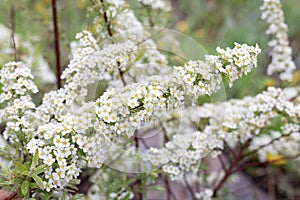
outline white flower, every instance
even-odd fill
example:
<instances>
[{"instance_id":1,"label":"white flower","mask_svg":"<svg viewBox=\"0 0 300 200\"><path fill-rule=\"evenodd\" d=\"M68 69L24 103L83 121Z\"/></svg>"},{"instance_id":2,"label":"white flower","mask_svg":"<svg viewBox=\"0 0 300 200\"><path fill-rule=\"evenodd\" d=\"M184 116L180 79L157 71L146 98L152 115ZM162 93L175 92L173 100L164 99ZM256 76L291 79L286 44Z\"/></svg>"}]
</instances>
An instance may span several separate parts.
<instances>
[{"instance_id":1,"label":"white flower","mask_svg":"<svg viewBox=\"0 0 300 200\"><path fill-rule=\"evenodd\" d=\"M44 164L49 165L47 166L51 166L55 161L55 160L52 155L53 154L49 154L48 156L44 158Z\"/></svg>"},{"instance_id":2,"label":"white flower","mask_svg":"<svg viewBox=\"0 0 300 200\"><path fill-rule=\"evenodd\" d=\"M264 0L263 5L260 7L263 11L261 18L269 24L269 28L267 29L266 34L271 36L270 42L268 44L272 49L270 53L272 60L267 69L268 76L274 73L280 73L279 78L282 80L286 80L291 81L293 77L293 72L296 68L296 66L292 59L292 50L289 46L287 31L287 26L284 21L284 14L282 9L282 5L280 0Z\"/></svg>"}]
</instances>

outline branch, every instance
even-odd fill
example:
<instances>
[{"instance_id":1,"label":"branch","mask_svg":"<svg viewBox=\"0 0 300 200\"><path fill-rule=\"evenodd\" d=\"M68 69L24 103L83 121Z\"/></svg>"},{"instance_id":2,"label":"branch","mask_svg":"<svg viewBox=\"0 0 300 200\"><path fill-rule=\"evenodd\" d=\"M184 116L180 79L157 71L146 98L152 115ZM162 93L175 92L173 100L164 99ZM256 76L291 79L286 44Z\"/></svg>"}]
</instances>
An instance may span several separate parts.
<instances>
[{"instance_id":1,"label":"branch","mask_svg":"<svg viewBox=\"0 0 300 200\"><path fill-rule=\"evenodd\" d=\"M0 190L1 197L5 200L10 200L15 199L16 195L17 197L17 192L9 192L4 190Z\"/></svg>"},{"instance_id":2,"label":"branch","mask_svg":"<svg viewBox=\"0 0 300 200\"><path fill-rule=\"evenodd\" d=\"M163 179L165 183L166 190L167 200L171 200L171 198L172 196L174 200L177 200L176 195L174 195L171 189L169 180L168 176L164 176Z\"/></svg>"},{"instance_id":3,"label":"branch","mask_svg":"<svg viewBox=\"0 0 300 200\"><path fill-rule=\"evenodd\" d=\"M14 52L14 60L17 61L17 51L15 39L15 10L14 3L16 2L13 2L10 8L10 21L11 35L11 39Z\"/></svg>"},{"instance_id":4,"label":"branch","mask_svg":"<svg viewBox=\"0 0 300 200\"><path fill-rule=\"evenodd\" d=\"M217 157L225 173L228 171L228 170L224 161L222 157L222 155L220 155Z\"/></svg>"},{"instance_id":5,"label":"branch","mask_svg":"<svg viewBox=\"0 0 300 200\"><path fill-rule=\"evenodd\" d=\"M232 156L236 156L236 154L226 141L224 141L224 144L225 146L229 151Z\"/></svg>"},{"instance_id":6,"label":"branch","mask_svg":"<svg viewBox=\"0 0 300 200\"><path fill-rule=\"evenodd\" d=\"M57 85L58 89L61 88L61 72L60 55L59 37L59 35L58 22L57 17L56 0L52 0L52 11L53 19L54 37L55 54L56 64L56 71Z\"/></svg>"},{"instance_id":7,"label":"branch","mask_svg":"<svg viewBox=\"0 0 300 200\"><path fill-rule=\"evenodd\" d=\"M244 154L243 158L248 157L256 153L257 153L258 150L263 149L263 148L268 146L274 143L274 142L279 140L285 137L287 137L291 135L292 134L285 134L287 135L282 135L282 137L278 137L274 138L269 142L265 144L261 145L256 149L249 152L245 154Z\"/></svg>"},{"instance_id":8,"label":"branch","mask_svg":"<svg viewBox=\"0 0 300 200\"><path fill-rule=\"evenodd\" d=\"M189 184L186 178L186 174L183 175L185 185L186 185L188 190L190 193L193 200L196 200L197 199L194 192L192 188Z\"/></svg>"},{"instance_id":9,"label":"branch","mask_svg":"<svg viewBox=\"0 0 300 200\"><path fill-rule=\"evenodd\" d=\"M251 137L250 139L243 144L245 145L242 145L240 150L237 155L230 164L228 168L225 172L225 174L224 176L214 189L213 196L214 197L216 197L218 192L226 181L235 171L233 169L237 164L239 162L243 155L244 150L248 147L251 141Z\"/></svg>"},{"instance_id":10,"label":"branch","mask_svg":"<svg viewBox=\"0 0 300 200\"><path fill-rule=\"evenodd\" d=\"M259 161L255 161L248 163L245 164L240 166L231 172L235 173L235 172L243 170L250 167L254 167L262 165L275 163L283 160L292 160L297 158L300 157L300 154L297 154L293 156L288 156L275 159L268 161L261 162Z\"/></svg>"},{"instance_id":11,"label":"branch","mask_svg":"<svg viewBox=\"0 0 300 200\"><path fill-rule=\"evenodd\" d=\"M110 22L109 24L108 19L106 11L104 10L103 14L103 18L106 24L106 28L109 35L111 38L113 36L112 31L110 26ZM100 0L101 4L105 5L104 4L104 1L102 0Z\"/></svg>"}]
</instances>

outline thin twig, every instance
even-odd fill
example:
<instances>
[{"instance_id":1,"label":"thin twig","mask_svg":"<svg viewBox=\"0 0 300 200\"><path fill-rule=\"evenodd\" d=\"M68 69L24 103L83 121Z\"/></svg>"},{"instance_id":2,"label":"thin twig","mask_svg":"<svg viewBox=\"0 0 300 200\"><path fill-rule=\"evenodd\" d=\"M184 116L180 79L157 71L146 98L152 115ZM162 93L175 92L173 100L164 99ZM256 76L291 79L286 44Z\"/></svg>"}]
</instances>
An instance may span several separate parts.
<instances>
[{"instance_id":1,"label":"thin twig","mask_svg":"<svg viewBox=\"0 0 300 200\"><path fill-rule=\"evenodd\" d=\"M11 194L6 198L3 200L10 200L15 199L16 195L17 197L17 192L14 192Z\"/></svg>"},{"instance_id":2,"label":"thin twig","mask_svg":"<svg viewBox=\"0 0 300 200\"><path fill-rule=\"evenodd\" d=\"M232 156L236 156L236 154L226 141L224 141L224 144L225 146L229 151Z\"/></svg>"},{"instance_id":3,"label":"thin twig","mask_svg":"<svg viewBox=\"0 0 300 200\"><path fill-rule=\"evenodd\" d=\"M226 172L228 171L225 163L222 157L222 155L221 155L217 157L225 173Z\"/></svg>"},{"instance_id":4,"label":"thin twig","mask_svg":"<svg viewBox=\"0 0 300 200\"><path fill-rule=\"evenodd\" d=\"M267 174L268 188L268 192L269 200L276 200L275 184L274 175L270 169L269 168L265 169L267 170Z\"/></svg>"},{"instance_id":5,"label":"thin twig","mask_svg":"<svg viewBox=\"0 0 300 200\"><path fill-rule=\"evenodd\" d=\"M54 37L54 42L55 50L54 48L55 53L56 67L56 71L57 85L58 89L61 88L61 70L60 57L60 53L59 36L58 21L57 17L56 0L52 0L52 13L53 19Z\"/></svg>"},{"instance_id":6,"label":"thin twig","mask_svg":"<svg viewBox=\"0 0 300 200\"><path fill-rule=\"evenodd\" d=\"M15 2L13 2L10 8L10 21L11 35L11 39L14 52L14 60L17 61L17 51L15 39L15 8L14 6Z\"/></svg>"},{"instance_id":7,"label":"thin twig","mask_svg":"<svg viewBox=\"0 0 300 200\"><path fill-rule=\"evenodd\" d=\"M106 24L106 29L110 37L113 37L113 34L111 28L109 20L108 22L108 17L106 12L104 8L103 16L102 16ZM118 69L122 83L125 88L126 84L123 74L124 75L120 68L120 62L118 62ZM141 186L141 179L139 178L132 184L131 185L132 189L134 190L134 187L137 186ZM143 195L142 193L138 191L134 191L135 194L135 198L140 199L138 200L143 200ZM134 137L134 138L136 150L138 151L139 149L139 140L137 136ZM104 0L100 0L100 2L104 7Z\"/></svg>"},{"instance_id":8,"label":"thin twig","mask_svg":"<svg viewBox=\"0 0 300 200\"><path fill-rule=\"evenodd\" d=\"M184 181L184 182L187 188L190 193L193 200L196 200L197 199L194 192L192 188L189 184L186 178L186 174L183 175Z\"/></svg>"},{"instance_id":9,"label":"thin twig","mask_svg":"<svg viewBox=\"0 0 300 200\"><path fill-rule=\"evenodd\" d=\"M153 34L147 37L140 41L136 44L138 46L144 42L148 40L153 38L164 31L166 30L162 28L160 30Z\"/></svg>"},{"instance_id":10,"label":"thin twig","mask_svg":"<svg viewBox=\"0 0 300 200\"><path fill-rule=\"evenodd\" d=\"M142 5L146 6L147 13L148 15L148 19L150 27L154 27L154 22L152 18L152 15L150 6L144 5L144 4Z\"/></svg>"},{"instance_id":11,"label":"thin twig","mask_svg":"<svg viewBox=\"0 0 300 200\"><path fill-rule=\"evenodd\" d=\"M139 138L140 140L147 149L151 148L150 147L147 143L144 138Z\"/></svg>"},{"instance_id":12,"label":"thin twig","mask_svg":"<svg viewBox=\"0 0 300 200\"><path fill-rule=\"evenodd\" d=\"M125 79L124 78L124 74L122 70L120 68L120 64L122 64L118 61L117 60L119 74L124 87L127 85Z\"/></svg>"},{"instance_id":13,"label":"thin twig","mask_svg":"<svg viewBox=\"0 0 300 200\"><path fill-rule=\"evenodd\" d=\"M227 172L226 170L225 174L221 180L214 189L213 193L213 197L216 197L218 192L226 181L234 172L233 168L237 165L241 158L242 158L244 150L250 145L251 139L247 139L249 140L245 142L244 145L241 146L240 150L237 155L231 162L229 166Z\"/></svg>"},{"instance_id":14,"label":"thin twig","mask_svg":"<svg viewBox=\"0 0 300 200\"><path fill-rule=\"evenodd\" d=\"M235 169L231 171L234 173L238 171L240 171L250 167L254 167L262 165L275 163L277 162L281 162L283 160L292 160L297 158L300 157L300 154L295 154L297 155L291 156L281 157L279 158L267 161L259 162L261 161L255 161L247 163L245 163L242 165L241 165Z\"/></svg>"},{"instance_id":15,"label":"thin twig","mask_svg":"<svg viewBox=\"0 0 300 200\"><path fill-rule=\"evenodd\" d=\"M166 143L170 141L170 140L167 135L167 131L163 125L164 124L160 123L160 127L161 127L164 134L164 143Z\"/></svg>"},{"instance_id":16,"label":"thin twig","mask_svg":"<svg viewBox=\"0 0 300 200\"><path fill-rule=\"evenodd\" d=\"M257 148L256 149L249 152L243 155L243 159L252 155L256 153L257 153L258 150L263 149L263 148L268 146L281 139L285 137L287 137L291 135L292 134L285 134L287 135L282 135L282 137L277 137L272 139L272 140L265 144L261 145Z\"/></svg>"},{"instance_id":17,"label":"thin twig","mask_svg":"<svg viewBox=\"0 0 300 200\"><path fill-rule=\"evenodd\" d=\"M111 38L113 36L109 21L108 20L107 14L105 10L103 13L103 18L106 24L106 28L109 35ZM101 3L104 7L104 1L102 0L100 0Z\"/></svg>"},{"instance_id":18,"label":"thin twig","mask_svg":"<svg viewBox=\"0 0 300 200\"><path fill-rule=\"evenodd\" d=\"M172 196L174 200L177 200L176 195L174 195L171 189L169 180L168 176L164 176L163 178L165 183L166 192L167 198L167 200L171 200L171 198Z\"/></svg>"}]
</instances>

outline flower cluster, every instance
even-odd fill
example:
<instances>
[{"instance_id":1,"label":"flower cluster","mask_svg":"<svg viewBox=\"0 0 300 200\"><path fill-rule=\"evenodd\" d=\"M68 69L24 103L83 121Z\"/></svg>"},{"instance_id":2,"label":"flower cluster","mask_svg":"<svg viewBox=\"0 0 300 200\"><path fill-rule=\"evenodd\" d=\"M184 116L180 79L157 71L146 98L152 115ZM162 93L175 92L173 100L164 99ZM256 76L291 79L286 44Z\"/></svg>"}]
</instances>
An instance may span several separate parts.
<instances>
[{"instance_id":1,"label":"flower cluster","mask_svg":"<svg viewBox=\"0 0 300 200\"><path fill-rule=\"evenodd\" d=\"M151 6L151 8L155 10L156 9L162 10L169 11L171 8L168 1L164 0L137 0L140 2L145 5L150 6Z\"/></svg>"},{"instance_id":2,"label":"flower cluster","mask_svg":"<svg viewBox=\"0 0 300 200\"><path fill-rule=\"evenodd\" d=\"M292 50L289 44L287 32L288 28L284 21L284 14L282 10L282 6L280 0L265 0L261 8L263 11L261 18L266 21L269 25L268 30L267 28L266 34L271 36L271 39L268 44L272 49L270 53L272 60L268 67L267 72L270 75L276 72L281 74L279 76L281 80L286 80L291 81L293 77L292 73L296 68L295 64L292 59Z\"/></svg>"},{"instance_id":3,"label":"flower cluster","mask_svg":"<svg viewBox=\"0 0 300 200\"><path fill-rule=\"evenodd\" d=\"M127 87L119 89L113 89L105 92L97 101L95 111L99 120L98 127L94 127L103 133L114 132L118 134L125 134L129 136L133 135L135 130L140 128L144 122L147 122L156 117L160 117L167 109L171 109L183 99L183 92L178 90L177 89L173 79L169 77L161 77L157 76L149 80L149 82L143 84L139 83L128 85Z\"/></svg>"},{"instance_id":4,"label":"flower cluster","mask_svg":"<svg viewBox=\"0 0 300 200\"><path fill-rule=\"evenodd\" d=\"M46 190L49 191L53 189L65 187L68 182L73 179L77 177L81 171L78 165L79 161L78 160L79 153L78 152L78 147L76 144L76 136L73 131L73 127L76 122L75 117L69 114L63 117L61 122L52 122L39 126L37 130L33 134L32 139L28 142L27 147L29 153L34 154L35 151L38 150L39 159L41 159L44 164L48 166L48 168L45 173L45 180L44 185Z\"/></svg>"},{"instance_id":5,"label":"flower cluster","mask_svg":"<svg viewBox=\"0 0 300 200\"><path fill-rule=\"evenodd\" d=\"M201 95L206 94L210 95L219 88L222 80L222 74L229 78L229 83L231 87L232 82L236 80L244 74L246 74L250 72L252 68L257 66L257 56L261 51L257 44L254 48L254 46L249 46L245 44L241 44L235 43L235 47L232 49L228 48L225 50L218 47L217 49L218 55L206 55L205 57L206 61L191 61L187 63L182 67L174 67L180 74L182 80L187 86L186 90L188 94L197 94Z\"/></svg>"},{"instance_id":6,"label":"flower cluster","mask_svg":"<svg viewBox=\"0 0 300 200\"><path fill-rule=\"evenodd\" d=\"M257 137L254 137L250 147L248 148L253 151L257 151L258 157L261 162L263 162L269 160L269 157L272 156L279 158L282 157L292 157L297 155L300 151L300 145L299 147L300 139L300 129L298 124L288 123L290 124L285 124L281 127L281 131L274 131L276 130L271 131L269 135L265 134ZM300 161L299 157L298 156L298 161ZM295 160L297 160L297 157L295 157Z\"/></svg>"},{"instance_id":7,"label":"flower cluster","mask_svg":"<svg viewBox=\"0 0 300 200\"><path fill-rule=\"evenodd\" d=\"M7 140L11 135L14 139L14 133L21 131L27 133L31 132L30 123L30 117L25 116L28 114L35 108L35 104L33 103L29 94L30 92L35 93L39 92L36 86L32 81L33 77L30 70L31 69L19 62L9 62L1 69L0 74L0 83L2 92L0 95L0 103L6 103L5 108L1 110L0 115L0 123L7 122L5 130L3 134Z\"/></svg>"},{"instance_id":8,"label":"flower cluster","mask_svg":"<svg viewBox=\"0 0 300 200\"><path fill-rule=\"evenodd\" d=\"M33 76L30 69L19 62L11 62L6 64L0 72L1 77L0 82L3 85L1 89L3 91L0 95L0 103L4 103L3 102L11 99L12 98L16 98L20 96L23 96L29 91L36 93L38 92L36 85L32 82Z\"/></svg>"},{"instance_id":9,"label":"flower cluster","mask_svg":"<svg viewBox=\"0 0 300 200\"><path fill-rule=\"evenodd\" d=\"M94 23L97 28L98 32L102 34L105 33L102 38L106 39L105 43L109 41L113 43L116 39L119 43L125 42L124 43L132 41L131 42L137 45L130 53L136 55L137 60L131 60L130 67L128 65L126 72L122 74L127 83L138 82L143 80L147 77L153 75L162 75L167 74L166 69L167 61L166 56L159 52L157 44L151 39L151 35L146 28L144 29L143 25L136 17L132 10L128 9L128 5L125 1L119 0L114 1L105 1L101 4L99 9L99 1L96 1L94 7L91 7L91 10L95 10L98 14L100 10L100 15L94 19ZM121 79L119 78L114 81L108 82L114 87L119 87L124 85L121 81L116 81ZM105 12L107 18L106 21L102 18ZM107 24L111 25L109 29L109 34L107 28Z\"/></svg>"},{"instance_id":10,"label":"flower cluster","mask_svg":"<svg viewBox=\"0 0 300 200\"><path fill-rule=\"evenodd\" d=\"M284 91L274 88L269 88L268 90L254 97L246 97L241 100L232 100L219 104L206 104L201 107L192 107L184 111L183 115L188 117L181 121L181 128L177 130L167 129L169 131L176 133L170 141L166 143L164 147L160 149L151 148L144 158L154 165L159 166L174 179L180 179L185 172L194 172L200 160L212 151L217 157L218 151L224 149L224 141L233 148L239 142L243 143L253 138L253 143L251 148L254 149L258 146L269 142L272 137L267 135L258 136L262 130L268 127L272 128L272 119L278 118L291 123L283 125L282 132L278 132L271 131L272 134L281 139L277 139L278 145L274 142L275 149L271 146L258 152L261 160L266 160L267 153L277 154L276 148L282 149L279 152L284 155L295 155L295 148L299 148L298 140L292 139L299 136L299 125L295 124L299 121L300 106L290 101ZM198 127L201 122L206 126ZM261 141L260 138L269 138ZM191 129L185 127L196 127Z\"/></svg>"},{"instance_id":11,"label":"flower cluster","mask_svg":"<svg viewBox=\"0 0 300 200\"><path fill-rule=\"evenodd\" d=\"M59 161L55 152L61 152L62 147L64 151L69 152L69 150L59 145L55 140L64 141L72 135L72 140L68 139L67 142L68 146L73 146L75 153L82 150L88 162L88 165L92 167L100 167L104 161L105 147L109 142L116 142L120 136L124 136L131 137L135 130L139 129L144 124L162 116L167 111L176 108L182 104L184 97L184 89L191 86L186 80L181 80L179 75L176 70L175 73L165 76L154 76L144 83L137 83L128 85L123 88L107 90L95 103L86 104L80 113L75 115L70 114L70 108L66 105L70 106L72 101L65 101L69 95L72 95L71 90L65 89L72 83L70 78L70 81L66 83L66 87L52 93L48 93L45 97L42 105L37 108L37 113L45 117L42 125L37 123L38 127L39 140L33 138L30 142L30 152L34 152L40 141L48 141L39 145L44 148L47 148L50 152L43 160L52 167L52 172L55 173L58 168L54 167ZM52 179L48 179L48 183L51 188L63 187L67 183L60 180L54 186ZM72 163L78 162L78 156L70 155L67 153L61 158L68 160L73 159ZM212 73L207 65L206 72L201 72L201 66L198 70L195 65L194 69L205 77L205 73ZM203 80L196 80L197 74L193 74L194 81L198 84ZM187 156L190 158L195 156L192 150ZM54 114L54 120L51 120L49 113ZM181 87L179 83L184 83ZM71 177L76 177L73 173ZM85 86L83 82L81 86ZM182 163L186 162L182 159ZM253 58L252 62L256 61ZM249 64L254 66L254 63Z\"/></svg>"},{"instance_id":12,"label":"flower cluster","mask_svg":"<svg viewBox=\"0 0 300 200\"><path fill-rule=\"evenodd\" d=\"M136 83L128 85L123 88L115 88L108 90L93 104L88 104L82 113L86 113L84 117L75 117L76 125L73 126L76 136L76 142L83 151L88 161L89 166L96 167L101 166L104 160L103 156L107 142L117 142L118 138L125 136L130 137L134 134L135 130L140 129L144 124L161 117L167 111L182 105L184 97L184 89L189 88L197 82L198 86L203 81L203 77L212 76L208 73L215 73L209 70L209 67L207 63L206 71L202 72L201 66L194 66L194 70L198 72L191 75L194 82L191 85L187 80L182 80L180 75L177 71L167 76L153 76L143 83ZM60 120L65 114L60 112L56 119ZM67 103L62 102L65 98L57 97L62 105ZM249 65L253 66L256 59L252 59ZM91 130L95 130L90 133L88 138L86 135ZM48 110L51 113L55 113L55 110ZM43 105L48 105L44 103L40 106L44 108ZM241 66L241 71L243 68L248 66ZM212 93L218 88L216 86ZM199 63L202 61L195 61L194 62ZM184 73L183 68L180 72ZM53 108L52 106L48 107L49 109ZM187 64L191 65L192 61ZM201 78L199 74L203 74ZM69 112L66 109L65 113ZM220 84L219 82L213 84ZM202 94L200 91L198 95Z\"/></svg>"},{"instance_id":13,"label":"flower cluster","mask_svg":"<svg viewBox=\"0 0 300 200\"><path fill-rule=\"evenodd\" d=\"M87 86L97 80L105 79L109 80L114 79L120 79L120 71L122 72L127 70L127 65L134 61L136 57L136 46L132 41L127 41L123 43L113 44L109 44L105 46L100 50L100 48L97 44L97 42L90 32L84 31L78 34L77 34L76 38L79 39L79 46L73 55L73 58L70 62L67 69L63 73L62 78L66 79L66 83L64 87L66 90L76 92L78 96L77 99L82 101L87 94Z\"/></svg>"}]
</instances>

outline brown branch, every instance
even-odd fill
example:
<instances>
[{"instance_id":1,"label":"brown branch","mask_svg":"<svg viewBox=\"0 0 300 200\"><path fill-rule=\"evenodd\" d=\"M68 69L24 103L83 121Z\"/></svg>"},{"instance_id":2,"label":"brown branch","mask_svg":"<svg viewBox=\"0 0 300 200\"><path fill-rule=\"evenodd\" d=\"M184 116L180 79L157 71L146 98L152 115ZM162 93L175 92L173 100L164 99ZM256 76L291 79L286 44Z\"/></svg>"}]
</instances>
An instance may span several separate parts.
<instances>
[{"instance_id":1,"label":"brown branch","mask_svg":"<svg viewBox=\"0 0 300 200\"><path fill-rule=\"evenodd\" d=\"M163 125L164 124L160 123L160 127L161 127L164 134L164 143L166 143L170 141L170 140L167 135L167 131Z\"/></svg>"},{"instance_id":2,"label":"brown branch","mask_svg":"<svg viewBox=\"0 0 300 200\"><path fill-rule=\"evenodd\" d=\"M276 197L275 186L276 188L275 184L274 175L270 170L268 167L267 172L267 178L268 192L269 200L274 200L278 199Z\"/></svg>"},{"instance_id":3,"label":"brown branch","mask_svg":"<svg viewBox=\"0 0 300 200\"><path fill-rule=\"evenodd\" d=\"M184 182L188 190L191 195L192 199L195 200L197 199L194 192L192 188L189 184L186 178L186 174L183 175Z\"/></svg>"},{"instance_id":4,"label":"brown branch","mask_svg":"<svg viewBox=\"0 0 300 200\"><path fill-rule=\"evenodd\" d=\"M5 191L1 191L1 195L4 195L2 196L4 200L10 200L15 199L16 195L17 197L17 192L10 193L10 192Z\"/></svg>"},{"instance_id":5,"label":"brown branch","mask_svg":"<svg viewBox=\"0 0 300 200\"><path fill-rule=\"evenodd\" d=\"M218 192L229 177L234 173L233 169L237 164L239 162L243 155L244 150L248 147L251 141L251 139L247 139L249 140L245 142L244 145L241 146L240 150L235 158L231 161L227 171L225 171L225 175L224 176L214 189L213 193L213 197L216 197Z\"/></svg>"},{"instance_id":6,"label":"brown branch","mask_svg":"<svg viewBox=\"0 0 300 200\"><path fill-rule=\"evenodd\" d=\"M153 34L149 36L148 36L136 44L138 46L145 42L146 41L153 38L164 31L166 30L161 28L160 30Z\"/></svg>"},{"instance_id":7,"label":"brown branch","mask_svg":"<svg viewBox=\"0 0 300 200\"><path fill-rule=\"evenodd\" d=\"M58 21L57 17L56 0L52 0L52 13L53 19L54 37L55 54L56 66L56 71L57 85L58 89L61 88L61 72L60 55L59 37Z\"/></svg>"},{"instance_id":8,"label":"brown branch","mask_svg":"<svg viewBox=\"0 0 300 200\"><path fill-rule=\"evenodd\" d=\"M147 143L144 138L139 138L140 140L147 149L151 148L150 147Z\"/></svg>"},{"instance_id":9,"label":"brown branch","mask_svg":"<svg viewBox=\"0 0 300 200\"><path fill-rule=\"evenodd\" d=\"M239 166L239 167L232 171L234 173L238 171L240 171L250 167L254 167L267 164L270 164L282 161L283 160L292 160L297 158L300 157L300 154L295 154L297 155L291 156L282 157L268 161L261 162L259 161L255 161L248 163L244 163L244 164Z\"/></svg>"},{"instance_id":10,"label":"brown branch","mask_svg":"<svg viewBox=\"0 0 300 200\"><path fill-rule=\"evenodd\" d=\"M109 36L112 37L113 37L113 35L110 24L108 20L107 14L105 10L103 12L103 16L102 16L106 25L106 29L108 33ZM123 86L126 86L126 83L123 75L124 75L120 68L120 63L121 62L117 61L118 66L118 70L120 75L121 80L123 84ZM100 0L100 2L104 7L104 0Z\"/></svg>"},{"instance_id":11,"label":"brown branch","mask_svg":"<svg viewBox=\"0 0 300 200\"><path fill-rule=\"evenodd\" d=\"M147 13L148 15L148 19L150 27L154 27L154 22L152 18L151 11L151 10L150 6L146 6Z\"/></svg>"},{"instance_id":12,"label":"brown branch","mask_svg":"<svg viewBox=\"0 0 300 200\"><path fill-rule=\"evenodd\" d=\"M137 189L134 187L141 187L141 178L138 177L135 181L128 185L130 187L134 194L134 200L143 200L143 194L140 192L135 190Z\"/></svg>"},{"instance_id":13,"label":"brown branch","mask_svg":"<svg viewBox=\"0 0 300 200\"><path fill-rule=\"evenodd\" d=\"M176 195L174 195L171 189L169 180L168 176L164 176L163 179L165 183L166 192L167 198L167 200L171 200L171 198L172 196L174 200L177 200Z\"/></svg>"},{"instance_id":14,"label":"brown branch","mask_svg":"<svg viewBox=\"0 0 300 200\"><path fill-rule=\"evenodd\" d=\"M16 2L13 2L10 8L10 21L11 35L11 39L14 52L14 60L17 61L17 51L15 39L15 10L14 3Z\"/></svg>"},{"instance_id":15,"label":"brown branch","mask_svg":"<svg viewBox=\"0 0 300 200\"><path fill-rule=\"evenodd\" d=\"M285 134L287 135L282 135L282 137L278 137L274 138L269 142L265 144L261 145L256 149L249 152L243 155L243 159L252 155L256 153L257 153L258 150L263 149L263 148L268 146L281 139L285 137L287 137L291 135L292 134Z\"/></svg>"},{"instance_id":16,"label":"brown branch","mask_svg":"<svg viewBox=\"0 0 300 200\"><path fill-rule=\"evenodd\" d=\"M225 163L222 157L222 155L220 155L217 157L225 173L226 172L228 171Z\"/></svg>"},{"instance_id":17,"label":"brown branch","mask_svg":"<svg viewBox=\"0 0 300 200\"><path fill-rule=\"evenodd\" d=\"M122 70L120 68L120 64L122 64L118 61L117 60L119 74L124 87L127 85L125 79L124 78L124 74Z\"/></svg>"},{"instance_id":18,"label":"brown branch","mask_svg":"<svg viewBox=\"0 0 300 200\"><path fill-rule=\"evenodd\" d=\"M109 35L111 38L113 36L112 31L110 26L110 22L109 24L108 19L106 11L104 11L103 14L103 18L106 24L106 28ZM103 4L104 7L104 1L102 0L100 0L101 4Z\"/></svg>"},{"instance_id":19,"label":"brown branch","mask_svg":"<svg viewBox=\"0 0 300 200\"><path fill-rule=\"evenodd\" d=\"M236 154L226 141L224 141L224 144L225 146L229 151L232 156L236 156Z\"/></svg>"}]
</instances>

